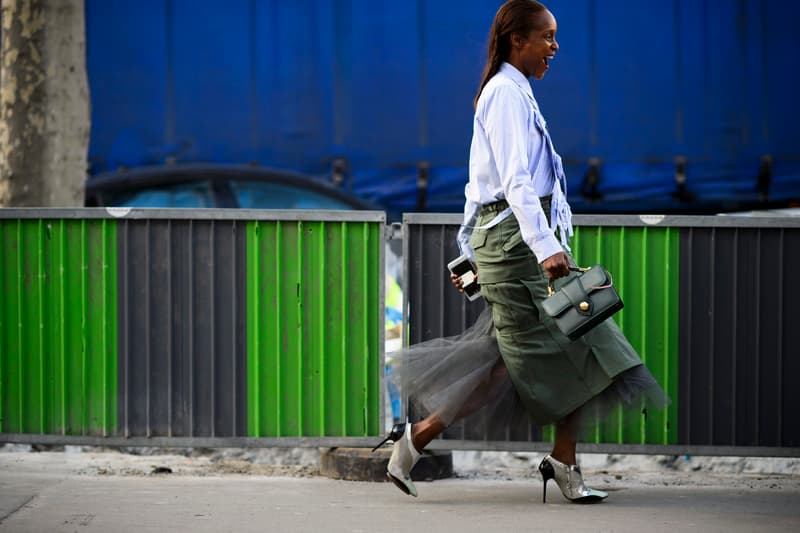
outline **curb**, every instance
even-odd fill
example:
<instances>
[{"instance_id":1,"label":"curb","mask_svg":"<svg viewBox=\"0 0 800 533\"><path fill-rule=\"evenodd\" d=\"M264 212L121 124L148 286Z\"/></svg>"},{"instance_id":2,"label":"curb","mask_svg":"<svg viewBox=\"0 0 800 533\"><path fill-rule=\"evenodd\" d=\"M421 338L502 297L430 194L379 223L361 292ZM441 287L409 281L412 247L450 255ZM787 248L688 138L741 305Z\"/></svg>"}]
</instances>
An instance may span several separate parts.
<instances>
[{"instance_id":1,"label":"curb","mask_svg":"<svg viewBox=\"0 0 800 533\"><path fill-rule=\"evenodd\" d=\"M332 448L321 450L320 457L320 474L328 478L356 481L388 482L386 475L387 466L392 451L392 447L385 447L373 452L363 448ZM415 481L429 481L453 477L453 466L452 453L448 451L424 451L417 463L411 471L411 478Z\"/></svg>"}]
</instances>

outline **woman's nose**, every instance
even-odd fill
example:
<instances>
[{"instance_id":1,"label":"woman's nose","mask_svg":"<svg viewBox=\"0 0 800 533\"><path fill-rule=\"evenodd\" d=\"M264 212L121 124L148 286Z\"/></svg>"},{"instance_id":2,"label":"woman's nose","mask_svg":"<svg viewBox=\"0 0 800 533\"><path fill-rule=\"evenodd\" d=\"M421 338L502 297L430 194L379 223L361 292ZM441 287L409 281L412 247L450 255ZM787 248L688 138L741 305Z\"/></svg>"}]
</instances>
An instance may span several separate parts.
<instances>
[{"instance_id":1,"label":"woman's nose","mask_svg":"<svg viewBox=\"0 0 800 533\"><path fill-rule=\"evenodd\" d=\"M554 51L558 51L560 47L559 46L557 42L557 41L554 40L552 44L552 48Z\"/></svg>"}]
</instances>

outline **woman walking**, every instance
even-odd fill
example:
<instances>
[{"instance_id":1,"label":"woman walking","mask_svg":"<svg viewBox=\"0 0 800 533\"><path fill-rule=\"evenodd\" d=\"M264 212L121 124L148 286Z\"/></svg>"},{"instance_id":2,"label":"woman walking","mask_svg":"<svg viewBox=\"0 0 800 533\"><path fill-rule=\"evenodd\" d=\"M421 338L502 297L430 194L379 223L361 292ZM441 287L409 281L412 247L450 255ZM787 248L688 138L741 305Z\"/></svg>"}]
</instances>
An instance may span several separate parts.
<instances>
[{"instance_id":1,"label":"woman walking","mask_svg":"<svg viewBox=\"0 0 800 533\"><path fill-rule=\"evenodd\" d=\"M575 455L581 417L620 404L639 406L643 396L662 407L667 398L614 322L609 319L574 342L564 336L542 309L549 281L572 276L568 242L572 234L571 213L566 197L566 178L528 79L542 80L558 51L556 18L543 5L533 0L510 0L500 7L491 26L488 57L476 98L464 219L458 238L460 250L474 260L488 311L462 337L432 341L403 350L404 384L412 403L429 414L422 421L397 425L386 439L395 442L387 476L406 494L418 495L409 474L424 447L452 423L490 405L502 413L512 413L518 405L538 425L556 423L554 448L538 465L546 492L547 481L554 479L565 497L571 501L590 502L606 499L607 493L585 487ZM454 275L452 283L461 288Z\"/></svg>"}]
</instances>

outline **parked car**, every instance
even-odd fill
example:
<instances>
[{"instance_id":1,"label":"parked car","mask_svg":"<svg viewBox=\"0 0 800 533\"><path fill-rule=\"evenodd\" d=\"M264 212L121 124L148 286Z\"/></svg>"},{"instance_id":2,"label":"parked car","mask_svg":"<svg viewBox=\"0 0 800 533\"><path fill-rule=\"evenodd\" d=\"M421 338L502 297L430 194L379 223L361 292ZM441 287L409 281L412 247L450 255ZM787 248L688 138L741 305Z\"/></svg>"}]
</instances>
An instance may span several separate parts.
<instances>
[{"instance_id":1,"label":"parked car","mask_svg":"<svg viewBox=\"0 0 800 533\"><path fill-rule=\"evenodd\" d=\"M380 210L375 205L327 182L303 174L252 166L189 164L139 168L101 174L90 177L87 182L85 204L90 207L107 206L182 208L232 208L349 210L353 209Z\"/></svg>"}]
</instances>

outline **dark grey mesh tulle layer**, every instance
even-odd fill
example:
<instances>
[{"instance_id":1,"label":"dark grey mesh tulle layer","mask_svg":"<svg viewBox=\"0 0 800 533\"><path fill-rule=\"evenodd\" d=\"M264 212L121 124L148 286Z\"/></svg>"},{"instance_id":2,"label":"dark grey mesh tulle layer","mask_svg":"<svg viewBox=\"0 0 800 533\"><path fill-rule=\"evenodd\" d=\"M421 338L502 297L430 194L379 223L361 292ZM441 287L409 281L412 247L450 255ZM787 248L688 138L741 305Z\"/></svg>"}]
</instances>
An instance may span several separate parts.
<instances>
[{"instance_id":1,"label":"dark grey mesh tulle layer","mask_svg":"<svg viewBox=\"0 0 800 533\"><path fill-rule=\"evenodd\" d=\"M462 419L471 427L471 433L502 434L509 424L524 423L528 417L503 363L494 334L491 309L487 307L473 325L460 335L430 340L410 346L389 355L393 365L392 378L417 419L430 415L438 416L447 426ZM636 413L664 408L669 402L668 397L644 365L638 365L615 377L613 384L581 407L582 429L588 429L621 406L624 410ZM637 419L628 415L625 419Z\"/></svg>"}]
</instances>

